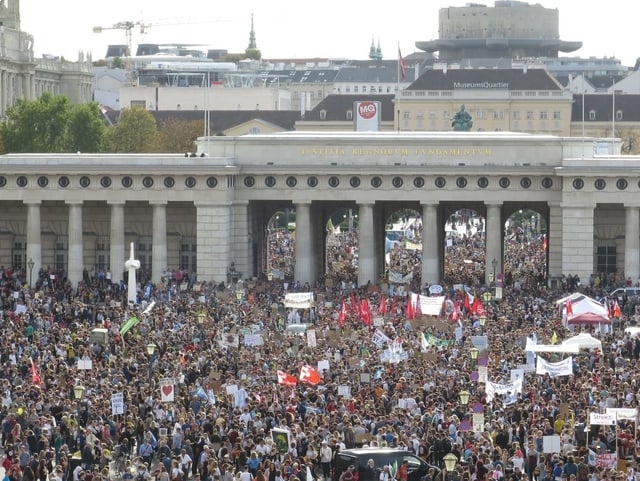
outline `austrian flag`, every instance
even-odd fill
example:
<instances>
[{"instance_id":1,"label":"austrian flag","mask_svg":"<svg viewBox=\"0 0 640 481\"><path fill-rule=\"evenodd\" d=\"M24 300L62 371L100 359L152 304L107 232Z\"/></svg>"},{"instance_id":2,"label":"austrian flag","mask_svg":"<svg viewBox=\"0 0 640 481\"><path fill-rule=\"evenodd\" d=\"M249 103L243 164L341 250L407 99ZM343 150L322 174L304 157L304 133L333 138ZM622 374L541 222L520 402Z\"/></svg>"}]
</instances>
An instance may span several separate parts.
<instances>
[{"instance_id":1,"label":"austrian flag","mask_svg":"<svg viewBox=\"0 0 640 481\"><path fill-rule=\"evenodd\" d=\"M321 377L318 371L307 365L303 365L301 369L299 377L300 381L307 384L316 385L321 382Z\"/></svg>"},{"instance_id":2,"label":"austrian flag","mask_svg":"<svg viewBox=\"0 0 640 481\"><path fill-rule=\"evenodd\" d=\"M281 384L287 386L294 386L298 383L295 377L283 371L278 370L277 373L278 380L278 384Z\"/></svg>"}]
</instances>

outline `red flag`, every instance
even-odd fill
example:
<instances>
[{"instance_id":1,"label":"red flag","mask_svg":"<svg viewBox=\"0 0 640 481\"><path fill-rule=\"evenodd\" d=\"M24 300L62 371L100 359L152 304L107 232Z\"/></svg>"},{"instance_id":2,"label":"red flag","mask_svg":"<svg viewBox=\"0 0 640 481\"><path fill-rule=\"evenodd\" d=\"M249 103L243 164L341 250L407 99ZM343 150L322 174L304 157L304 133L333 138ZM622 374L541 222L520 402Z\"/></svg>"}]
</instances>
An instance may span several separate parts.
<instances>
[{"instance_id":1,"label":"red flag","mask_svg":"<svg viewBox=\"0 0 640 481\"><path fill-rule=\"evenodd\" d=\"M379 307L379 313L384 316L385 315L387 311L386 302L386 298L383 296L382 296Z\"/></svg>"},{"instance_id":2,"label":"red flag","mask_svg":"<svg viewBox=\"0 0 640 481\"><path fill-rule=\"evenodd\" d=\"M484 307L478 297L477 296L474 300L472 306L471 304L470 313L473 314L477 314L480 307L482 307L484 310Z\"/></svg>"},{"instance_id":3,"label":"red flag","mask_svg":"<svg viewBox=\"0 0 640 481\"><path fill-rule=\"evenodd\" d=\"M351 296L351 313L353 314L357 314L358 312L358 305L354 294L352 291Z\"/></svg>"},{"instance_id":4,"label":"red flag","mask_svg":"<svg viewBox=\"0 0 640 481\"><path fill-rule=\"evenodd\" d=\"M407 299L407 302L406 311L405 311L407 319L412 320L415 318L415 314L413 306L411 300L411 296L409 295Z\"/></svg>"},{"instance_id":5,"label":"red flag","mask_svg":"<svg viewBox=\"0 0 640 481\"><path fill-rule=\"evenodd\" d=\"M421 303L420 299L420 295L418 294L416 298L416 304L414 312L414 316L422 316Z\"/></svg>"},{"instance_id":6,"label":"red flag","mask_svg":"<svg viewBox=\"0 0 640 481\"><path fill-rule=\"evenodd\" d=\"M479 303L476 309L475 313L480 317L484 316L486 317L487 316L487 312L484 305L481 303Z\"/></svg>"},{"instance_id":7,"label":"red flag","mask_svg":"<svg viewBox=\"0 0 640 481\"><path fill-rule=\"evenodd\" d=\"M613 317L620 318L621 316L621 311L617 300L615 300L613 312Z\"/></svg>"},{"instance_id":8,"label":"red flag","mask_svg":"<svg viewBox=\"0 0 640 481\"><path fill-rule=\"evenodd\" d=\"M394 316L395 318L396 312L396 297L394 296L391 301L391 303L390 314Z\"/></svg>"},{"instance_id":9,"label":"red flag","mask_svg":"<svg viewBox=\"0 0 640 481\"><path fill-rule=\"evenodd\" d=\"M573 310L572 306L571 299L568 299L566 305L566 313L567 317L572 316L573 314Z\"/></svg>"},{"instance_id":10,"label":"red flag","mask_svg":"<svg viewBox=\"0 0 640 481\"><path fill-rule=\"evenodd\" d=\"M470 301L470 294L464 292L463 308L468 312L470 311L471 304Z\"/></svg>"},{"instance_id":11,"label":"red flag","mask_svg":"<svg viewBox=\"0 0 640 481\"><path fill-rule=\"evenodd\" d=\"M286 386L294 386L298 383L295 377L283 371L277 370L278 384L282 384Z\"/></svg>"},{"instance_id":12,"label":"red flag","mask_svg":"<svg viewBox=\"0 0 640 481\"><path fill-rule=\"evenodd\" d=\"M307 365L303 365L301 369L299 377L300 381L305 383L310 384L315 386L321 382L321 377L318 371Z\"/></svg>"},{"instance_id":13,"label":"red flag","mask_svg":"<svg viewBox=\"0 0 640 481\"><path fill-rule=\"evenodd\" d=\"M399 45L398 47L398 61L400 76L400 80L405 81L406 79L406 64L404 59L401 53Z\"/></svg>"},{"instance_id":14,"label":"red flag","mask_svg":"<svg viewBox=\"0 0 640 481\"><path fill-rule=\"evenodd\" d=\"M255 393L253 394L255 398L258 402L259 403L261 403L262 399L262 397L259 393Z\"/></svg>"},{"instance_id":15,"label":"red flag","mask_svg":"<svg viewBox=\"0 0 640 481\"><path fill-rule=\"evenodd\" d=\"M343 327L345 321L348 314L346 303L347 302L343 301L339 315L338 320L339 327Z\"/></svg>"},{"instance_id":16,"label":"red flag","mask_svg":"<svg viewBox=\"0 0 640 481\"><path fill-rule=\"evenodd\" d=\"M369 326L371 322L370 308L369 303L367 298L365 298L361 301L360 308L359 318L365 325Z\"/></svg>"},{"instance_id":17,"label":"red flag","mask_svg":"<svg viewBox=\"0 0 640 481\"><path fill-rule=\"evenodd\" d=\"M31 363L31 367L32 379L34 383L35 384L39 387L42 387L43 383L40 375L37 369L37 368L33 362L33 359L30 359Z\"/></svg>"}]
</instances>

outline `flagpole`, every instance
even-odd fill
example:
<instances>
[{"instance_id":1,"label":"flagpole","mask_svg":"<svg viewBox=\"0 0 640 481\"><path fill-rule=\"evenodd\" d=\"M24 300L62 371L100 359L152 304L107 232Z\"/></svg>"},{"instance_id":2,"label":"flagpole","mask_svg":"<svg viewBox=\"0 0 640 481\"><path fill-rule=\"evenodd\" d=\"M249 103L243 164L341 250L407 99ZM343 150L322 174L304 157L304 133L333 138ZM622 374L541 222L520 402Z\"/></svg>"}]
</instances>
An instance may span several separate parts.
<instances>
[{"instance_id":1,"label":"flagpole","mask_svg":"<svg viewBox=\"0 0 640 481\"><path fill-rule=\"evenodd\" d=\"M398 41L398 48L397 71L397 86L396 90L397 108L397 132L400 133L400 120L401 122L400 116L401 112L400 105L400 80L401 60L402 62L401 56L401 52Z\"/></svg>"}]
</instances>

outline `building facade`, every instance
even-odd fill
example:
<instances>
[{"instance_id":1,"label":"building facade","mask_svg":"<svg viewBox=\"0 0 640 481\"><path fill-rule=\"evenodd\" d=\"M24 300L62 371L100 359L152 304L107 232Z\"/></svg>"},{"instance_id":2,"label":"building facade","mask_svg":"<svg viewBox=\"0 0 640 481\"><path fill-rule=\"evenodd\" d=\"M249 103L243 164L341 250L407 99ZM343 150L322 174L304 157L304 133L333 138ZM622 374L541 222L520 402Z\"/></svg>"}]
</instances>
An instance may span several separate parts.
<instances>
[{"instance_id":1,"label":"building facade","mask_svg":"<svg viewBox=\"0 0 640 481\"><path fill-rule=\"evenodd\" d=\"M72 103L85 103L92 101L93 81L93 74L90 56L86 58L80 53L77 62L70 62L57 58L35 59L33 51L33 36L20 30L19 0L8 0L0 4L0 119L4 117L8 108L12 107L18 99L35 100L47 91L55 95L67 95Z\"/></svg>"},{"instance_id":2,"label":"building facade","mask_svg":"<svg viewBox=\"0 0 640 481\"><path fill-rule=\"evenodd\" d=\"M576 274L585 280L594 271L618 272L637 281L640 271L640 158L617 155L594 156L594 140L508 133L451 132L447 133L381 132L373 133L294 133L200 138L198 156L166 155L75 155L13 154L0 157L0 226L0 263L21 266L32 260L35 271L48 266L62 269L74 284L81 280L84 269L110 269L114 280L120 280L129 243L136 244L136 254L153 281L159 281L166 269L185 269L201 280L225 281L231 264L246 277L265 275L265 254L270 218L283 209L295 209L296 225L295 279L303 283L317 281L328 268L325 253L328 219L337 209L346 208L358 213L359 284L378 281L384 269L384 221L395 211L409 208L420 212L425 227L421 269L423 282L440 282L444 264L445 222L451 214L462 208L474 209L486 219L486 259L497 261L496 272L501 273L505 220L519 209L534 209L548 225L548 276L552 283L563 274Z\"/></svg>"}]
</instances>

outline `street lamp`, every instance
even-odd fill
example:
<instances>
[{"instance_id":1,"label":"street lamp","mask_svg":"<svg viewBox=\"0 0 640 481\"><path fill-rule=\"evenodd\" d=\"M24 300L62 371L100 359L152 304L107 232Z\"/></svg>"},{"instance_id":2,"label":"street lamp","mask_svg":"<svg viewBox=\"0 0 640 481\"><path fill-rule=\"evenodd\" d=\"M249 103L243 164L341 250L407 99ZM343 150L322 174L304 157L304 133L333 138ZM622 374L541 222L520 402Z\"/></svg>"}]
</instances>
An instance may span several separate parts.
<instances>
[{"instance_id":1,"label":"street lamp","mask_svg":"<svg viewBox=\"0 0 640 481\"><path fill-rule=\"evenodd\" d=\"M32 271L34 267L35 264L32 258L29 258L27 265L29 269L29 286L31 289L32 285Z\"/></svg>"},{"instance_id":2,"label":"street lamp","mask_svg":"<svg viewBox=\"0 0 640 481\"><path fill-rule=\"evenodd\" d=\"M484 315L483 315L479 317L479 318L480 325L483 329L486 323L487 317Z\"/></svg>"},{"instance_id":3,"label":"street lamp","mask_svg":"<svg viewBox=\"0 0 640 481\"><path fill-rule=\"evenodd\" d=\"M472 347L470 350L470 355L473 362L474 367L475 367L479 353L479 349L475 347Z\"/></svg>"},{"instance_id":4,"label":"street lamp","mask_svg":"<svg viewBox=\"0 0 640 481\"><path fill-rule=\"evenodd\" d=\"M203 342L204 340L204 324L206 316L207 315L203 312L199 312L197 315L197 321L199 326L200 332L200 341Z\"/></svg>"},{"instance_id":5,"label":"street lamp","mask_svg":"<svg viewBox=\"0 0 640 481\"><path fill-rule=\"evenodd\" d=\"M267 279L270 283L273 279L273 274L271 271L267 273Z\"/></svg>"},{"instance_id":6,"label":"street lamp","mask_svg":"<svg viewBox=\"0 0 640 481\"><path fill-rule=\"evenodd\" d=\"M449 453L443 457L444 469L444 475L442 481L446 481L447 477L447 473L450 473L455 471L456 466L458 462L458 458L452 453Z\"/></svg>"},{"instance_id":7,"label":"street lamp","mask_svg":"<svg viewBox=\"0 0 640 481\"><path fill-rule=\"evenodd\" d=\"M149 357L152 357L154 354L157 346L155 345L156 344L150 343L146 345L146 350Z\"/></svg>"},{"instance_id":8,"label":"street lamp","mask_svg":"<svg viewBox=\"0 0 640 481\"><path fill-rule=\"evenodd\" d=\"M493 270L493 280L495 284L496 274L497 261L494 257L493 259L491 262L491 263Z\"/></svg>"},{"instance_id":9,"label":"street lamp","mask_svg":"<svg viewBox=\"0 0 640 481\"><path fill-rule=\"evenodd\" d=\"M77 413L78 425L82 424L81 423L82 418L80 406L81 406L82 399L84 395L85 389L85 387L80 384L78 384L74 386L73 391L74 398L76 399L77 407Z\"/></svg>"},{"instance_id":10,"label":"street lamp","mask_svg":"<svg viewBox=\"0 0 640 481\"><path fill-rule=\"evenodd\" d=\"M492 301L493 295L488 291L487 291L483 293L483 299L485 302L485 304L487 304Z\"/></svg>"},{"instance_id":11,"label":"street lamp","mask_svg":"<svg viewBox=\"0 0 640 481\"><path fill-rule=\"evenodd\" d=\"M470 398L470 394L468 391L464 390L459 393L460 402L463 406L467 406Z\"/></svg>"}]
</instances>

